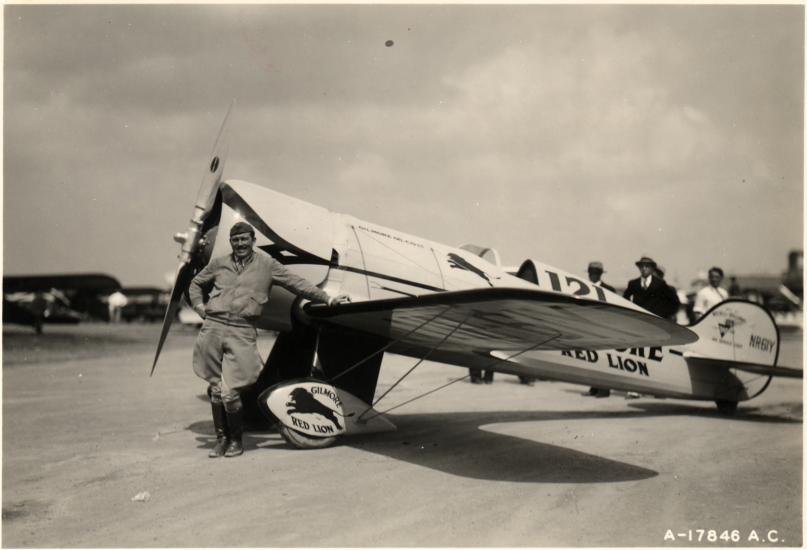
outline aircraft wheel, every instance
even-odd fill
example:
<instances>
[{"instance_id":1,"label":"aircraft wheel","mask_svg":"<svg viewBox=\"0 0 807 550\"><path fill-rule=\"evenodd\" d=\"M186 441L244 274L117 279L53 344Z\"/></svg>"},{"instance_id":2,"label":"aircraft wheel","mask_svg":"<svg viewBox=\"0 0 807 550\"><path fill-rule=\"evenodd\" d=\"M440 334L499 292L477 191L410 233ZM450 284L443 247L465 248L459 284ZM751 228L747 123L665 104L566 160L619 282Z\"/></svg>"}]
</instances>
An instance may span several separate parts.
<instances>
[{"instance_id":1,"label":"aircraft wheel","mask_svg":"<svg viewBox=\"0 0 807 550\"><path fill-rule=\"evenodd\" d=\"M286 442L292 446L299 449L319 449L332 446L337 440L337 436L325 437L314 437L306 435L282 425L279 430L281 435Z\"/></svg>"},{"instance_id":2,"label":"aircraft wheel","mask_svg":"<svg viewBox=\"0 0 807 550\"><path fill-rule=\"evenodd\" d=\"M723 414L729 416L733 416L736 412L738 406L738 402L734 401L724 400L716 400L715 402L719 411Z\"/></svg>"}]
</instances>

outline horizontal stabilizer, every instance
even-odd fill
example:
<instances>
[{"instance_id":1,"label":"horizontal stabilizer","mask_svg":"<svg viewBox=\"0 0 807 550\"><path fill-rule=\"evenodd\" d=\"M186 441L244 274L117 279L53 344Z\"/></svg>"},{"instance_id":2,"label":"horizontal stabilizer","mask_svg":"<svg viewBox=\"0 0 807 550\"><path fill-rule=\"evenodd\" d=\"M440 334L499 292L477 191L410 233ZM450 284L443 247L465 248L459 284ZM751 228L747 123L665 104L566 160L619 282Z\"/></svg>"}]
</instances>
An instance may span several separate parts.
<instances>
[{"instance_id":1,"label":"horizontal stabilizer","mask_svg":"<svg viewBox=\"0 0 807 550\"><path fill-rule=\"evenodd\" d=\"M789 367L771 366L762 364L709 358L688 356L685 356L689 364L736 369L764 376L768 376L792 378L803 378L803 370Z\"/></svg>"}]
</instances>

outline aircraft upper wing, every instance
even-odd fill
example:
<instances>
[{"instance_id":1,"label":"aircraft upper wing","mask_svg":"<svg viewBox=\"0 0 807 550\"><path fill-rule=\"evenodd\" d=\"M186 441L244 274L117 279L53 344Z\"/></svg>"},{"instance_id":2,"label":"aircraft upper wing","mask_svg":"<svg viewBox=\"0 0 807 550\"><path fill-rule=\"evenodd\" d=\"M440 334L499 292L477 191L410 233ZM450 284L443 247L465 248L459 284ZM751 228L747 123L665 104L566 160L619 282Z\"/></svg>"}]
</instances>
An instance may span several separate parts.
<instances>
[{"instance_id":1,"label":"aircraft upper wing","mask_svg":"<svg viewBox=\"0 0 807 550\"><path fill-rule=\"evenodd\" d=\"M494 351L597 349L680 345L696 341L698 337L694 332L652 314L602 302L538 290L514 288L485 288L469 290L442 292L419 296L345 304L332 307L310 304L305 307L306 313L315 321L328 325L361 331L393 340L401 338L408 344L431 348L439 345L440 350L488 354Z\"/></svg>"}]
</instances>

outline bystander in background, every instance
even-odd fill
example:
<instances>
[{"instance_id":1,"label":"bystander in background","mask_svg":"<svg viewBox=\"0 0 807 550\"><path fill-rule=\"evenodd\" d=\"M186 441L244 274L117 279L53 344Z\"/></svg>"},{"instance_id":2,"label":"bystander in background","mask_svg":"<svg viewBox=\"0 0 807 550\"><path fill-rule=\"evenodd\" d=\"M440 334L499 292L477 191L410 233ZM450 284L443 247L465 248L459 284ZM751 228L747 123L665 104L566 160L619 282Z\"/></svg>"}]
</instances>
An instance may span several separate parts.
<instances>
[{"instance_id":1,"label":"bystander in background","mask_svg":"<svg viewBox=\"0 0 807 550\"><path fill-rule=\"evenodd\" d=\"M719 267L714 266L708 272L709 285L703 288L696 294L693 312L696 320L700 319L708 310L728 298L729 293L720 286L724 276L723 270Z\"/></svg>"},{"instance_id":2,"label":"bystander in background","mask_svg":"<svg viewBox=\"0 0 807 550\"><path fill-rule=\"evenodd\" d=\"M596 286L601 287L612 292L616 291L613 287L602 280L602 276L605 272L603 263L599 261L593 261L588 264L587 270L589 281ZM583 394L585 396L591 396L600 398L609 397L610 395L610 390L605 388L599 388L592 386L587 393Z\"/></svg>"}]
</instances>

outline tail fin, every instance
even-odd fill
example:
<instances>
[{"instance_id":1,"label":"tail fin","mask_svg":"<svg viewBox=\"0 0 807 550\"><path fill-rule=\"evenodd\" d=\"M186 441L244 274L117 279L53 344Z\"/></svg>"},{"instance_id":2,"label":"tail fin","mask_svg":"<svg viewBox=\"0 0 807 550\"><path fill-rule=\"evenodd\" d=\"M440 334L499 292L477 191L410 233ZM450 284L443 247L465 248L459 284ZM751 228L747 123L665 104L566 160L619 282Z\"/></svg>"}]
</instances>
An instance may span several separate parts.
<instances>
[{"instance_id":1,"label":"tail fin","mask_svg":"<svg viewBox=\"0 0 807 550\"><path fill-rule=\"evenodd\" d=\"M698 334L700 340L687 346L685 355L689 357L704 357L712 359L771 366L776 366L779 353L779 331L770 313L758 304L742 300L728 300L717 305L707 312L702 318L689 328Z\"/></svg>"}]
</instances>

